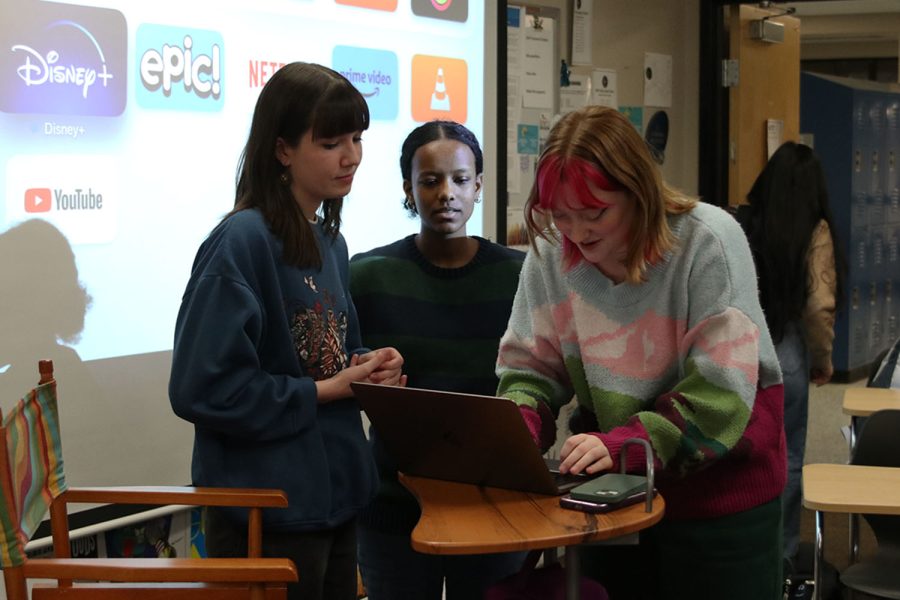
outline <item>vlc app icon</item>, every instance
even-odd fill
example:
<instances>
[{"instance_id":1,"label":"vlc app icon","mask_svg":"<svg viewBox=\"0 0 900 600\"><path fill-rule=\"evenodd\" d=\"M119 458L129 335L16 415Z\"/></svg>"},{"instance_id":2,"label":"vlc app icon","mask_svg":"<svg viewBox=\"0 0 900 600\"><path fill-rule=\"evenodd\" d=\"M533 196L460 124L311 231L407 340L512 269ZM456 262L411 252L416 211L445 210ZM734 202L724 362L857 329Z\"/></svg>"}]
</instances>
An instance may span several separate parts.
<instances>
[{"instance_id":1,"label":"vlc app icon","mask_svg":"<svg viewBox=\"0 0 900 600\"><path fill-rule=\"evenodd\" d=\"M31 188L26 190L25 195L25 211L30 213L50 212L52 197L50 188Z\"/></svg>"},{"instance_id":2,"label":"vlc app icon","mask_svg":"<svg viewBox=\"0 0 900 600\"><path fill-rule=\"evenodd\" d=\"M464 60L437 56L415 55L412 61L412 84L411 113L415 121L424 122L436 119L449 120L465 123L467 118L468 84L467 64Z\"/></svg>"}]
</instances>

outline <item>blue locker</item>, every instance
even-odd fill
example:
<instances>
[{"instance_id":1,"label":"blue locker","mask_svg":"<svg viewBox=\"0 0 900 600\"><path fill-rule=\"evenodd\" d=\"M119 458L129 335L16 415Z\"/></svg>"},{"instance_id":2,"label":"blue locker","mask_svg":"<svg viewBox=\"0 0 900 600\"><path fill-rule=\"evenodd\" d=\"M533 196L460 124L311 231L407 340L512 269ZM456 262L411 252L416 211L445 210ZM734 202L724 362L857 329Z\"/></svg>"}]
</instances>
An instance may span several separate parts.
<instances>
[{"instance_id":1,"label":"blue locker","mask_svg":"<svg viewBox=\"0 0 900 600\"><path fill-rule=\"evenodd\" d=\"M897 258L900 237L900 95L885 85L874 82L801 73L801 133L812 135L813 143L825 169L831 206L835 221L835 231L846 255L849 270L844 308L837 316L833 359L836 372L861 374L876 354L900 335L900 265Z\"/></svg>"}]
</instances>

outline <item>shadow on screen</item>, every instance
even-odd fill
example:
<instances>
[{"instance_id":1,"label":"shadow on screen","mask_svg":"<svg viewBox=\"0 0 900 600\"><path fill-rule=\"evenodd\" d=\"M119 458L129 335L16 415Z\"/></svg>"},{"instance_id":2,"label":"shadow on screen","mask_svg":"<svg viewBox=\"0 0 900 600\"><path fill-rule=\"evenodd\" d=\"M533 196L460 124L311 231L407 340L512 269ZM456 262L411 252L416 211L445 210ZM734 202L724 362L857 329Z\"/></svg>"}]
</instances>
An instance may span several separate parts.
<instances>
[{"instance_id":1,"label":"shadow on screen","mask_svg":"<svg viewBox=\"0 0 900 600\"><path fill-rule=\"evenodd\" d=\"M0 376L3 406L7 406L37 382L37 360L51 358L57 373L63 381L88 376L76 351L67 345L77 341L83 329L85 317L91 298L79 281L74 255L68 241L56 227L44 220L32 219L15 226L0 235L0 286L4 290L0 302L0 369L6 368Z\"/></svg>"},{"instance_id":2,"label":"shadow on screen","mask_svg":"<svg viewBox=\"0 0 900 600\"><path fill-rule=\"evenodd\" d=\"M36 385L38 379L37 364L40 359L52 359L59 388L60 418L65 455L76 462L108 461L112 455L110 446L118 442L119 433L109 426L109 402L74 349L68 345L77 341L84 327L86 313L91 303L91 297L80 282L74 255L69 242L55 226L41 219L32 219L19 224L0 234L0 331L0 407L6 412L30 389Z\"/></svg>"}]
</instances>

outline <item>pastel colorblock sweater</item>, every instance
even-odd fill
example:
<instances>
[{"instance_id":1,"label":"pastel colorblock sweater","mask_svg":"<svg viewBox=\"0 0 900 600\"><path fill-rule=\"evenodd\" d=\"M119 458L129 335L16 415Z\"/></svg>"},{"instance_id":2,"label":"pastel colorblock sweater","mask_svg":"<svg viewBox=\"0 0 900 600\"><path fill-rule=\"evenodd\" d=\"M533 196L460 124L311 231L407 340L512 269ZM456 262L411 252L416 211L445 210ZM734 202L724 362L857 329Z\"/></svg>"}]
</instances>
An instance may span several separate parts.
<instances>
[{"instance_id":1,"label":"pastel colorblock sweater","mask_svg":"<svg viewBox=\"0 0 900 600\"><path fill-rule=\"evenodd\" d=\"M667 502L667 519L706 518L730 514L758 506L779 496L785 484L785 451L783 429L783 394L779 365L758 300L755 270L746 239L738 223L724 210L702 203L688 213L669 217L669 224L678 242L674 250L647 271L643 284L614 283L586 261L564 271L560 245L539 240L538 253L530 252L524 264L508 329L502 338L497 367L499 394L536 409L547 418L576 396L582 418L610 450L617 471L620 446L628 437L648 439L656 452L657 483ZM644 471L643 452L630 450L627 471Z\"/></svg>"}]
</instances>

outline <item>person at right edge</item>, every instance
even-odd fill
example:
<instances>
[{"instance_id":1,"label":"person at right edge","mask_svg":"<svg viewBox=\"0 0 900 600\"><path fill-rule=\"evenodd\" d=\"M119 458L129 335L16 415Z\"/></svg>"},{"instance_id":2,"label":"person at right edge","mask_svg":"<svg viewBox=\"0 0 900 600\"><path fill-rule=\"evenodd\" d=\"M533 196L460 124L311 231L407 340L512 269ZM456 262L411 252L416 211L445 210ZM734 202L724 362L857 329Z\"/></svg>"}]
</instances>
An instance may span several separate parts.
<instances>
[{"instance_id":1,"label":"person at right edge","mask_svg":"<svg viewBox=\"0 0 900 600\"><path fill-rule=\"evenodd\" d=\"M791 569L799 548L801 508L801 479L807 429L809 381L821 386L830 380L833 372L832 355L836 302L843 294L844 272L828 200L825 177L820 161L809 146L787 141L776 150L756 180L747 197L749 204L738 207L737 217L747 234L759 277L760 300L777 353L784 380L784 425L786 438L788 479L783 498L784 556L786 568Z\"/></svg>"},{"instance_id":2,"label":"person at right edge","mask_svg":"<svg viewBox=\"0 0 900 600\"><path fill-rule=\"evenodd\" d=\"M742 229L726 211L677 192L665 184L644 140L624 115L608 107L591 106L566 114L549 133L524 212L532 248L524 262L508 328L501 341L497 369L500 382L497 394L515 401L536 442L546 449L555 441L554 415L575 396L577 409L569 424L574 434L561 445L561 472L619 471L621 446L629 437L646 439L653 448L657 487L665 501L665 515L660 523L641 532L637 545L587 546L582 549L583 573L603 583L612 599L721 600L777 600L782 590L781 496L785 480L782 383L777 358L760 306L752 257ZM627 453L626 471L640 474L646 469L644 453L636 447Z\"/></svg>"}]
</instances>

